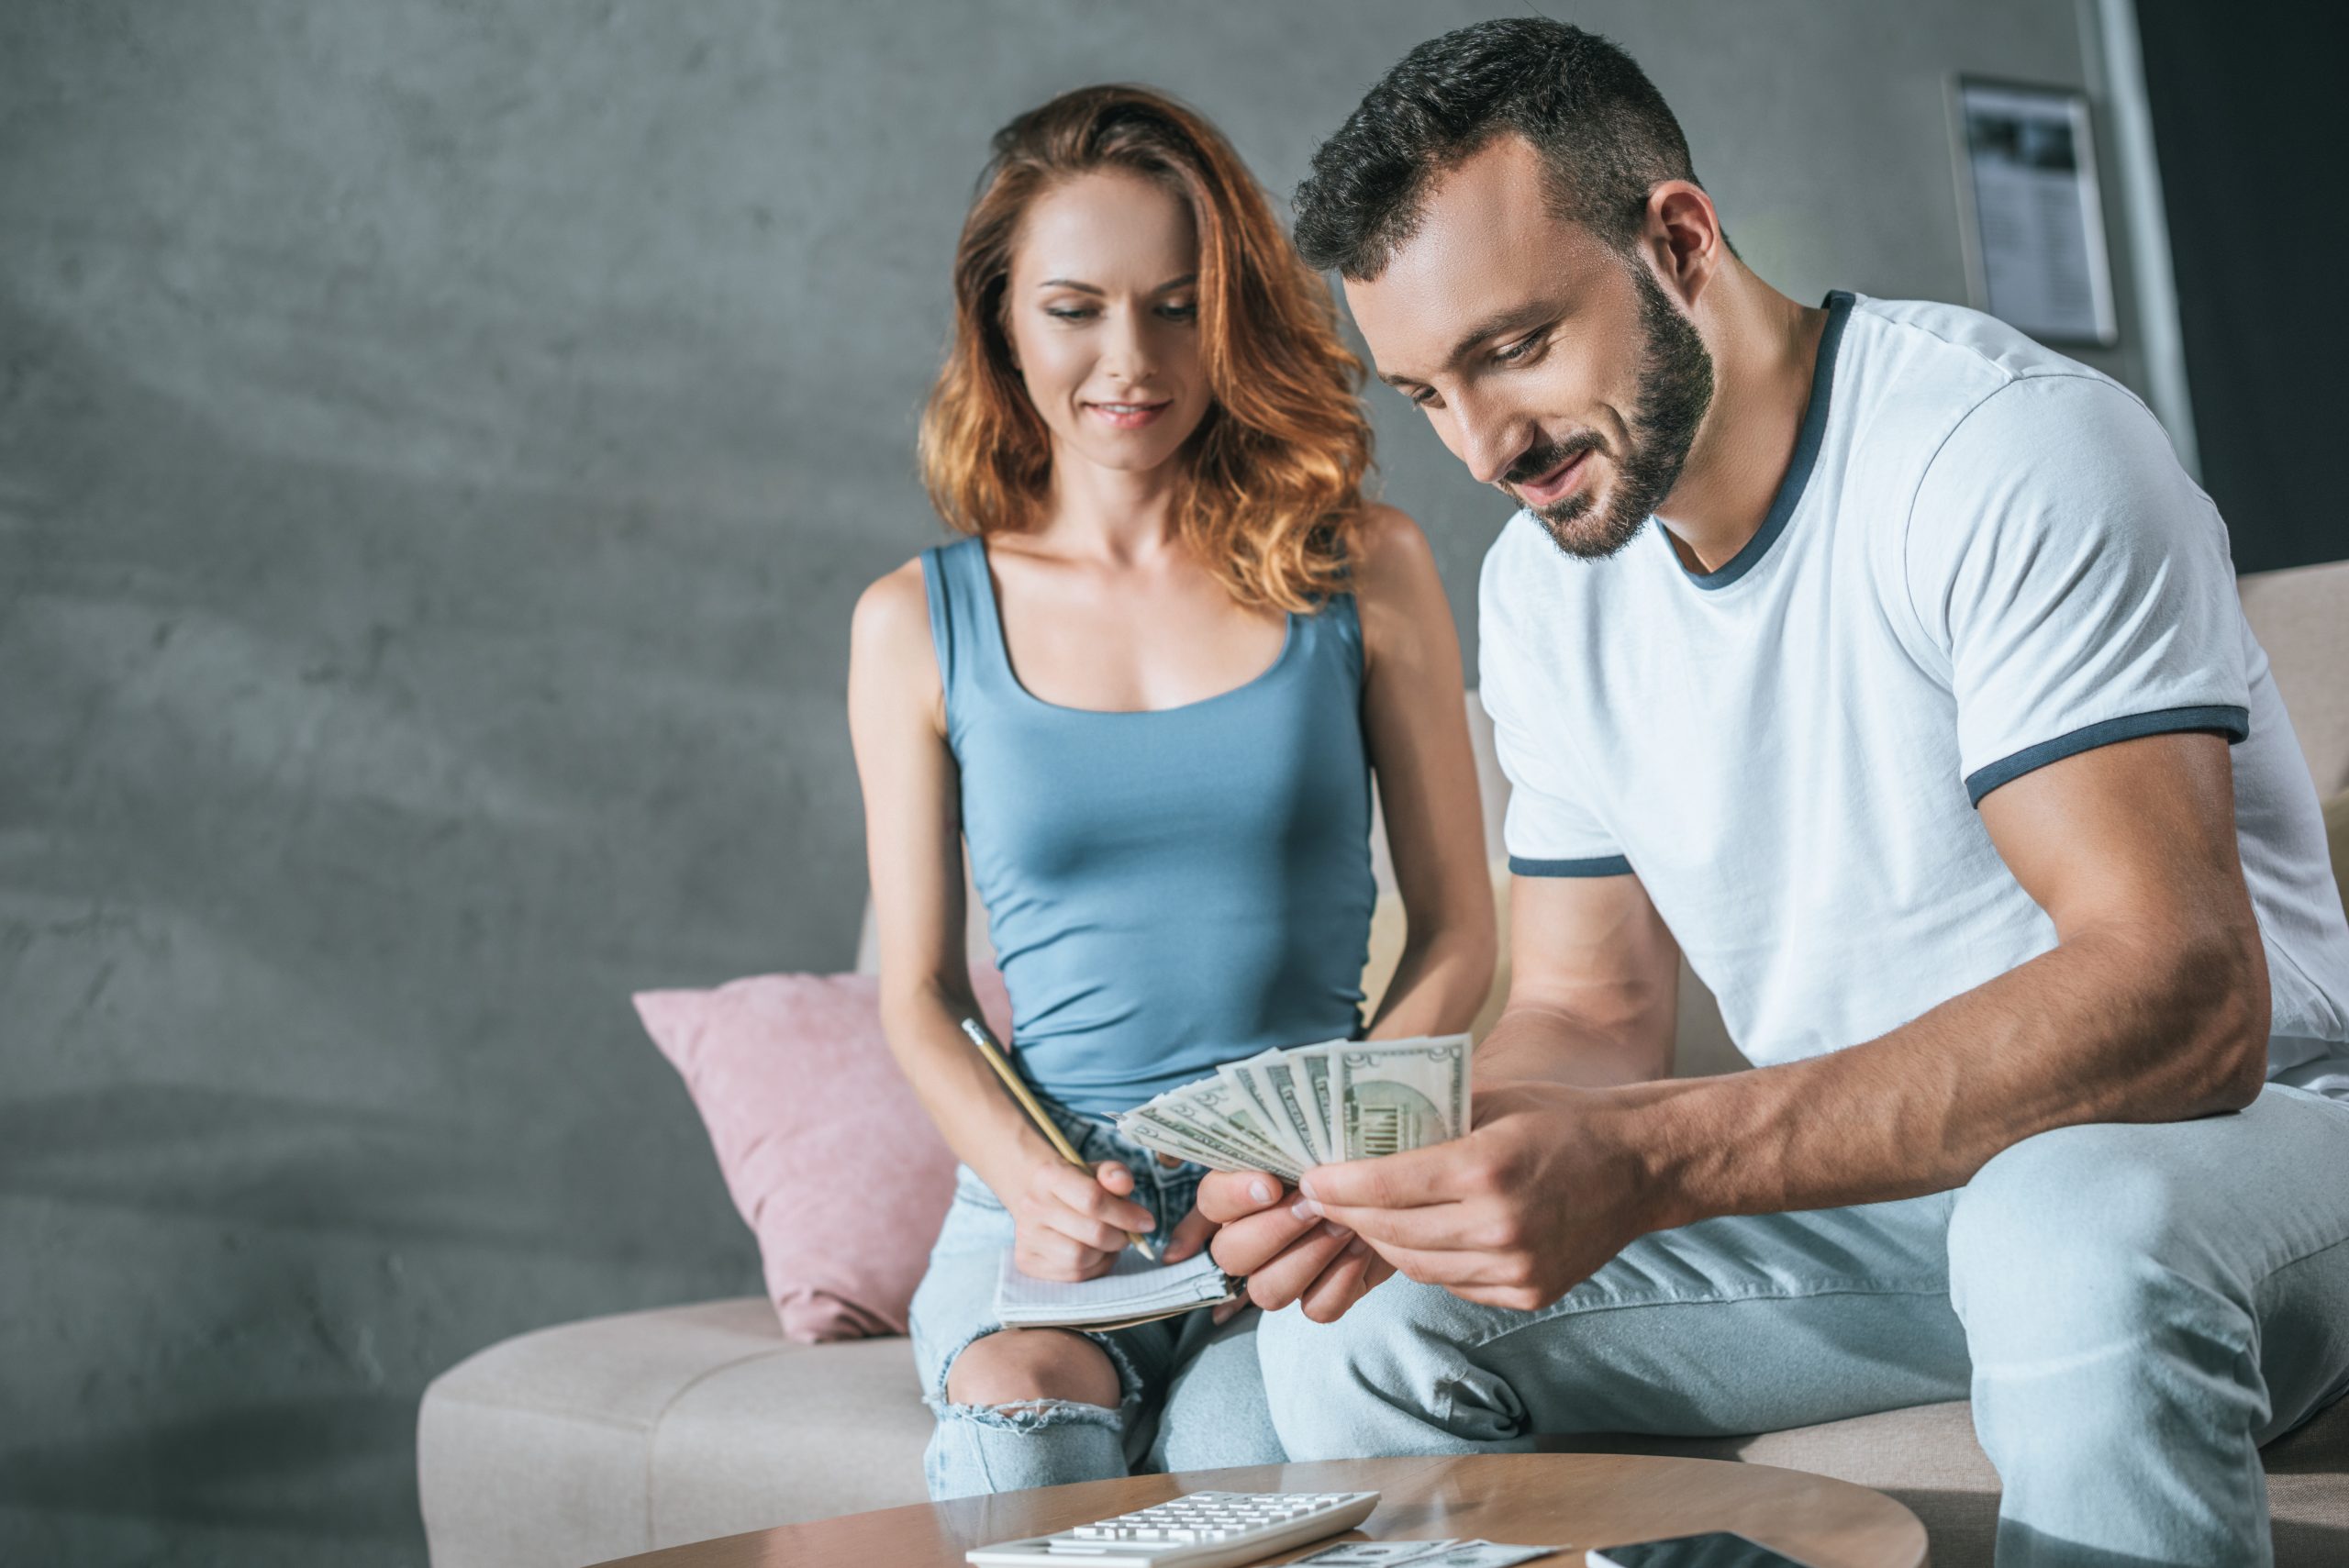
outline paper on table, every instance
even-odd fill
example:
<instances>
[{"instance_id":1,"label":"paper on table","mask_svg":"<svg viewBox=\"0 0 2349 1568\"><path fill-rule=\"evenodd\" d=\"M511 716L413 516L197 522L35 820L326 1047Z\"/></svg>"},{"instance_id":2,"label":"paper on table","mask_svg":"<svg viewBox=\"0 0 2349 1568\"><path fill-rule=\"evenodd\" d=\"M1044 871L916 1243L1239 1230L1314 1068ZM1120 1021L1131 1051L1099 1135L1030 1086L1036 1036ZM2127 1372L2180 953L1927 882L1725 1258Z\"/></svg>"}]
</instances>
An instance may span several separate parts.
<instances>
[{"instance_id":1,"label":"paper on table","mask_svg":"<svg viewBox=\"0 0 2349 1568\"><path fill-rule=\"evenodd\" d=\"M1005 1326L1048 1326L1119 1327L1237 1299L1237 1289L1205 1251L1178 1264L1157 1264L1131 1250L1121 1252L1108 1273L1085 1282L1040 1281L1019 1272L1010 1251L1004 1254L995 1301L996 1319Z\"/></svg>"}]
</instances>

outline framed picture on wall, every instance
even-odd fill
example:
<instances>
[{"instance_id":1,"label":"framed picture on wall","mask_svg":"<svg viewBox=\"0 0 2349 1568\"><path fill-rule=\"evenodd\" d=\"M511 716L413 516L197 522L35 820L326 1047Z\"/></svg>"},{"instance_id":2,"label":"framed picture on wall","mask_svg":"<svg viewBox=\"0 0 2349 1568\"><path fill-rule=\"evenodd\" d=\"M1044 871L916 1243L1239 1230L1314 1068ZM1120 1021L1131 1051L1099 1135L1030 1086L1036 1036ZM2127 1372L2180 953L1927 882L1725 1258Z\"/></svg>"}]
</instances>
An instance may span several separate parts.
<instances>
[{"instance_id":1,"label":"framed picture on wall","mask_svg":"<svg viewBox=\"0 0 2349 1568\"><path fill-rule=\"evenodd\" d=\"M2080 91L1960 75L1951 83L1961 223L1971 303L2045 343L2109 346L2117 341L2117 323L2088 98Z\"/></svg>"}]
</instances>

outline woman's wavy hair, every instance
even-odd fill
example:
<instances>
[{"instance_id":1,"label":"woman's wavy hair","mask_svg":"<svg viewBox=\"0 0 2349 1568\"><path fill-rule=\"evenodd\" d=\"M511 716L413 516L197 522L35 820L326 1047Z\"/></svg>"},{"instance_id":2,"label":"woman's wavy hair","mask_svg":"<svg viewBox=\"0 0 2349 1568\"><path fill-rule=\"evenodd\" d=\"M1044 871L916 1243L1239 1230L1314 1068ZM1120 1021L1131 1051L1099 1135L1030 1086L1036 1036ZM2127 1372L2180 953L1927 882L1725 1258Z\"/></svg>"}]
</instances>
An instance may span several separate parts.
<instances>
[{"instance_id":1,"label":"woman's wavy hair","mask_svg":"<svg viewBox=\"0 0 2349 1568\"><path fill-rule=\"evenodd\" d=\"M1183 538L1241 604L1304 612L1343 584L1347 547L1359 519L1373 439L1358 398L1363 366L1341 341L1328 286L1297 255L1262 191L1224 138L1196 111L1153 90L1107 84L1067 92L999 129L957 247L953 273L955 320L952 340L920 423L919 454L925 484L941 517L966 535L1033 528L1049 488L1052 444L1012 361L1003 307L1012 252L1025 212L1038 195L1062 181L1103 169L1130 170L1171 188L1189 204L1198 238L1197 323L1212 404L1185 449L1187 479L1177 517Z\"/></svg>"}]
</instances>

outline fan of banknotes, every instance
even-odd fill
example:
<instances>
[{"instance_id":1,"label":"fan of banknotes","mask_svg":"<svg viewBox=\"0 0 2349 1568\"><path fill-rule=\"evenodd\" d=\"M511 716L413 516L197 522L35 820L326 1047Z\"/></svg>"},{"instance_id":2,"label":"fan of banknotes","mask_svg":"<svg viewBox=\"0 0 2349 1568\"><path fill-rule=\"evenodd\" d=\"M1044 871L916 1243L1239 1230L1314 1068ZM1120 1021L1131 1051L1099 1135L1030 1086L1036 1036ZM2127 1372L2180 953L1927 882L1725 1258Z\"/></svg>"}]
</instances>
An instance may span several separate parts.
<instances>
[{"instance_id":1,"label":"fan of banknotes","mask_svg":"<svg viewBox=\"0 0 2349 1568\"><path fill-rule=\"evenodd\" d=\"M1119 1117L1119 1131L1152 1151L1219 1170L1263 1170L1293 1183L1303 1171L1317 1164L1388 1154L1456 1138L1468 1131L1470 1037L1463 1035L1379 1040L1342 1040L1273 1051L1220 1067L1216 1074L1167 1092Z\"/></svg>"}]
</instances>

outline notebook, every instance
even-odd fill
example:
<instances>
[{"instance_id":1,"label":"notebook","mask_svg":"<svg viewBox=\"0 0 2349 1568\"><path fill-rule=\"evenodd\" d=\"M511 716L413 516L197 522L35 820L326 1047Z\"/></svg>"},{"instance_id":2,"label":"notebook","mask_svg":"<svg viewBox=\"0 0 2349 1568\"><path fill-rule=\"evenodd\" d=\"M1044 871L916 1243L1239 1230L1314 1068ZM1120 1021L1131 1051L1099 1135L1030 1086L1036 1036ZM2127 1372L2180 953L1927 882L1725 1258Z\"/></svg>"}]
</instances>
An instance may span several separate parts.
<instances>
[{"instance_id":1,"label":"notebook","mask_svg":"<svg viewBox=\"0 0 2349 1568\"><path fill-rule=\"evenodd\" d=\"M1068 1327L1102 1330L1124 1328L1240 1299L1239 1285L1219 1268L1205 1251L1182 1262L1169 1265L1154 1263L1135 1250L1121 1251L1108 1273L1079 1283L1036 1280L1019 1272L1010 1251L1004 1253L995 1300L996 1317L1004 1327Z\"/></svg>"}]
</instances>

